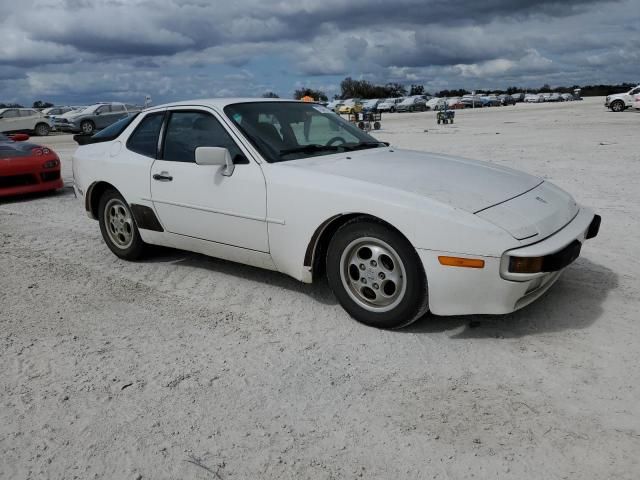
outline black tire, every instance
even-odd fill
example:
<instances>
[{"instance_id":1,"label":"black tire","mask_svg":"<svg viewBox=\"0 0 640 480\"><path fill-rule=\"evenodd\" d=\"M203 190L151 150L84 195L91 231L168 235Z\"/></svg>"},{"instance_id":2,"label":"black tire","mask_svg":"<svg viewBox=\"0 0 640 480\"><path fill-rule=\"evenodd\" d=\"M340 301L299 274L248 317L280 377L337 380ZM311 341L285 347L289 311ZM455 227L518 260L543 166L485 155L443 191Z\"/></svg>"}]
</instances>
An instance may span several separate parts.
<instances>
[{"instance_id":1,"label":"black tire","mask_svg":"<svg viewBox=\"0 0 640 480\"><path fill-rule=\"evenodd\" d=\"M362 130L365 130L365 123L362 121L361 120L358 124L358 128Z\"/></svg>"},{"instance_id":2,"label":"black tire","mask_svg":"<svg viewBox=\"0 0 640 480\"><path fill-rule=\"evenodd\" d=\"M620 100L615 100L617 101L612 102L610 106L610 107L613 112L621 112L625 110L625 106L624 102Z\"/></svg>"},{"instance_id":3,"label":"black tire","mask_svg":"<svg viewBox=\"0 0 640 480\"><path fill-rule=\"evenodd\" d=\"M420 260L415 249L401 234L380 222L360 217L348 222L338 229L330 242L326 259L326 271L329 285L343 308L356 320L367 325L379 328L394 329L409 325L426 313L428 308L427 280ZM394 300L388 305L380 307L369 303L368 308L362 307L367 301L361 293L358 301L358 295L353 290L364 291L368 289L376 298ZM361 260L360 252L377 242L382 246L377 261L373 261L373 256L366 260ZM358 261L368 263L364 270L356 268L352 263L348 266L352 251L357 251ZM383 259L385 250L396 260L390 263L391 268L387 270L388 262ZM397 276L400 287L399 293L391 276ZM359 278L354 281L352 267ZM387 289L390 283L393 289L390 294ZM388 272L389 277L385 279L383 271ZM371 287L367 286L367 277Z\"/></svg>"},{"instance_id":4,"label":"black tire","mask_svg":"<svg viewBox=\"0 0 640 480\"><path fill-rule=\"evenodd\" d=\"M380 122L376 121L375 121L373 125L373 126L375 130L379 130L381 127L381 126Z\"/></svg>"},{"instance_id":5,"label":"black tire","mask_svg":"<svg viewBox=\"0 0 640 480\"><path fill-rule=\"evenodd\" d=\"M50 127L48 124L44 123L39 123L35 126L34 131L35 135L40 136L48 136L50 132Z\"/></svg>"},{"instance_id":6,"label":"black tire","mask_svg":"<svg viewBox=\"0 0 640 480\"><path fill-rule=\"evenodd\" d=\"M80 125L81 130L83 134L90 135L92 135L95 131L95 125L92 121L88 120L83 120Z\"/></svg>"},{"instance_id":7,"label":"black tire","mask_svg":"<svg viewBox=\"0 0 640 480\"><path fill-rule=\"evenodd\" d=\"M104 241L112 252L120 258L127 260L138 260L142 255L146 245L141 238L136 224L129 206L120 193L113 189L108 189L102 195L99 202L98 215L100 228ZM121 233L130 235L131 239L130 243L126 242L117 243L112 237L116 238L119 234L115 229L111 229L111 234L108 230L110 227L106 224L111 222L106 218L110 216L107 210L115 207L125 210L130 220L128 224L129 230Z\"/></svg>"},{"instance_id":8,"label":"black tire","mask_svg":"<svg viewBox=\"0 0 640 480\"><path fill-rule=\"evenodd\" d=\"M395 107L391 107L390 109L390 113L395 113L396 109Z\"/></svg>"}]
</instances>

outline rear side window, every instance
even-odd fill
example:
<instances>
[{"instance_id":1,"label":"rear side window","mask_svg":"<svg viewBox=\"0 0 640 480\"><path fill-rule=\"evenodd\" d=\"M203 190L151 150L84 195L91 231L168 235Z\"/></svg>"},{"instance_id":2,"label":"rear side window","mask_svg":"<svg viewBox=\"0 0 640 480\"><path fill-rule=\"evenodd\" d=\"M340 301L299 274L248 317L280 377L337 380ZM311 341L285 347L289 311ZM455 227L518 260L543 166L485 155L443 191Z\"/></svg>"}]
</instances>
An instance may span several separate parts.
<instances>
[{"instance_id":1,"label":"rear side window","mask_svg":"<svg viewBox=\"0 0 640 480\"><path fill-rule=\"evenodd\" d=\"M115 104L111 105L111 112L120 112L125 111L125 109L124 105L118 104Z\"/></svg>"},{"instance_id":2,"label":"rear side window","mask_svg":"<svg viewBox=\"0 0 640 480\"><path fill-rule=\"evenodd\" d=\"M227 148L235 163L247 163L238 147L223 126L211 115L205 112L195 111L176 111L171 114L164 142L164 161L195 162L195 149L202 146L219 147Z\"/></svg>"},{"instance_id":3,"label":"rear side window","mask_svg":"<svg viewBox=\"0 0 640 480\"><path fill-rule=\"evenodd\" d=\"M157 112L146 115L142 120L127 142L127 148L132 151L151 158L156 158L158 140L161 127L164 116L164 112Z\"/></svg>"}]
</instances>

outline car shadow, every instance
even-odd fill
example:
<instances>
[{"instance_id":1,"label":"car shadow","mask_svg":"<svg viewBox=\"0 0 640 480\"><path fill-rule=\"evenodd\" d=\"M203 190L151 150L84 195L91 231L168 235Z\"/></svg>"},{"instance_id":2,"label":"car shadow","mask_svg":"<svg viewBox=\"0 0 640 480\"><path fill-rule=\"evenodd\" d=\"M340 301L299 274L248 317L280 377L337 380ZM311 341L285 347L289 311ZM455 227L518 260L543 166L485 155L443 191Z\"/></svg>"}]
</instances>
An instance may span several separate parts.
<instances>
[{"instance_id":1,"label":"car shadow","mask_svg":"<svg viewBox=\"0 0 640 480\"><path fill-rule=\"evenodd\" d=\"M456 339L485 338L514 338L550 332L588 328L604 313L602 305L610 291L618 287L618 274L606 267L592 262L585 257L581 257L565 271L558 281L538 300L516 312L504 315L490 315L438 316L428 313L413 324L396 332L401 333L426 334L451 332L450 338ZM269 285L305 295L322 304L332 306L338 303L324 277L311 284L302 283L282 273L249 266L202 255L163 247L154 247L153 252L140 263L169 263L211 271Z\"/></svg>"},{"instance_id":2,"label":"car shadow","mask_svg":"<svg viewBox=\"0 0 640 480\"><path fill-rule=\"evenodd\" d=\"M70 195L74 195L73 186L66 185L61 188L54 191L35 192L5 197L0 197L0 205L6 205L19 203L50 198L61 197Z\"/></svg>"},{"instance_id":3,"label":"car shadow","mask_svg":"<svg viewBox=\"0 0 640 480\"><path fill-rule=\"evenodd\" d=\"M603 312L603 304L610 291L618 288L618 274L606 267L595 263L582 256L563 273L559 280L543 296L524 308L510 314L502 315L437 316L428 314L400 332L418 334L451 332L450 338L456 339L509 338L516 338L544 333L587 328L599 319Z\"/></svg>"},{"instance_id":4,"label":"car shadow","mask_svg":"<svg viewBox=\"0 0 640 480\"><path fill-rule=\"evenodd\" d=\"M299 281L282 273L207 256L202 254L195 253L164 247L154 246L149 255L138 261L142 263L171 263L175 265L196 268L232 276L250 281L262 283L306 295L318 302L327 305L334 305L338 303L331 290L325 276L311 284L307 284Z\"/></svg>"}]
</instances>

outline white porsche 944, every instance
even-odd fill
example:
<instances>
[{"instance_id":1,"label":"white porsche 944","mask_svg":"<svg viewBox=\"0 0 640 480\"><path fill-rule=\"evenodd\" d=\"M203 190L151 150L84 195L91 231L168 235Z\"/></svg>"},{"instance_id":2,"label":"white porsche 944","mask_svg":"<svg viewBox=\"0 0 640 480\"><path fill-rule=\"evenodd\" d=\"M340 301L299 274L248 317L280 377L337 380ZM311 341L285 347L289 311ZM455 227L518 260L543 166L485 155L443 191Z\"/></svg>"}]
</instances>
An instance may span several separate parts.
<instances>
[{"instance_id":1,"label":"white porsche 944","mask_svg":"<svg viewBox=\"0 0 640 480\"><path fill-rule=\"evenodd\" d=\"M128 260L139 258L148 243L178 248L285 273L303 282L310 282L324 274L341 305L353 318L375 327L396 328L407 325L428 311L438 315L503 314L519 309L540 297L578 256L585 240L597 236L601 218L588 208L578 205L568 193L540 178L488 163L395 148L379 141L320 105L290 101L257 99L214 99L175 103L151 108L121 121L90 137L76 136L79 146L73 161L74 187L90 218L97 219L105 242L115 255Z\"/></svg>"}]
</instances>

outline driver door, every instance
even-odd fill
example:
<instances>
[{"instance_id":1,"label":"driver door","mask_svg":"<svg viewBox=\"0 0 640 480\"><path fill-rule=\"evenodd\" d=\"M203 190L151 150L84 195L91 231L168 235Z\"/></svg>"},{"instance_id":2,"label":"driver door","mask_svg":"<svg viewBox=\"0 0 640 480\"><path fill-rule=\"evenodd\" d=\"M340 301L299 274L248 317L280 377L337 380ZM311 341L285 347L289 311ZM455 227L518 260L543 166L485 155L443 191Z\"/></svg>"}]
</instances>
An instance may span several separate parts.
<instances>
[{"instance_id":1,"label":"driver door","mask_svg":"<svg viewBox=\"0 0 640 480\"><path fill-rule=\"evenodd\" d=\"M261 252L269 252L266 212L266 186L261 167L245 155L219 120L207 109L170 109L160 158L154 161L151 170L151 194L155 209L165 229L172 233ZM224 167L199 165L195 163L195 148L203 146L227 147L237 167L231 176L222 176Z\"/></svg>"}]
</instances>

